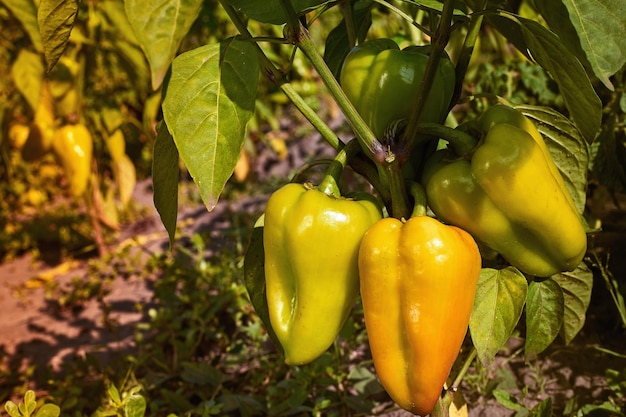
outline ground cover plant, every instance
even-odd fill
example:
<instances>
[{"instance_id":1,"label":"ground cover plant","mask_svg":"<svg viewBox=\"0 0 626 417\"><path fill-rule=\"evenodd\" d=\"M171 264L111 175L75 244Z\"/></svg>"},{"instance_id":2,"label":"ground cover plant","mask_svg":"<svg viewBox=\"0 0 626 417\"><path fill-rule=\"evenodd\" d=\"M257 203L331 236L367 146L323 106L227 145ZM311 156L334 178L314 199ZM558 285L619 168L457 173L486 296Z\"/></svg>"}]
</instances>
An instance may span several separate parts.
<instances>
[{"instance_id":1,"label":"ground cover plant","mask_svg":"<svg viewBox=\"0 0 626 417\"><path fill-rule=\"evenodd\" d=\"M274 0L266 4L247 0L146 2L137 0L95 2L2 0L3 37L2 130L2 256L7 261L28 252L49 263L82 258L87 268L68 284L46 283L47 298L61 316L77 314L95 300L107 328L124 328L112 318L109 297L115 286L135 280L150 291L150 300L134 307L141 317L134 326L131 347L102 362L90 352L61 371L8 358L2 372L6 411L11 415L31 415L39 405L31 388L54 405L40 406L36 415L285 415L481 415L489 401L497 403L500 415L624 415L624 299L621 200L624 184L626 21L616 13L623 1L483 1ZM135 203L137 182L145 179L165 233L162 247L149 251L137 228L147 212ZM567 355L593 358L601 381L581 382L590 370ZM200 230L187 227L202 213L213 215L222 204L229 207Z\"/></svg>"}]
</instances>

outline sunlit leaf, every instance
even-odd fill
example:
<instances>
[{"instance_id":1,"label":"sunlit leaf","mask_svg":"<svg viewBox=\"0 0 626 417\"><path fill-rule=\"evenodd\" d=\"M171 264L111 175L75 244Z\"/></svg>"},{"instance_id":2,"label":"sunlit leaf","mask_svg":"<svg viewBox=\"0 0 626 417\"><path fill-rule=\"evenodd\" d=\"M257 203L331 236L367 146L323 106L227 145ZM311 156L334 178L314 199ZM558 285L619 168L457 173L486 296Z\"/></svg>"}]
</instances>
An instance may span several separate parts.
<instances>
[{"instance_id":1,"label":"sunlit leaf","mask_svg":"<svg viewBox=\"0 0 626 417\"><path fill-rule=\"evenodd\" d=\"M526 303L526 329L525 352L526 357L532 357L544 351L554 340L558 335L563 322L564 308L564 299L562 290L556 281L549 278L541 281L532 281L529 286Z\"/></svg>"},{"instance_id":2,"label":"sunlit leaf","mask_svg":"<svg viewBox=\"0 0 626 417\"><path fill-rule=\"evenodd\" d=\"M509 338L518 322L521 315L526 298L528 285L525 277L515 268L509 267L501 270L486 268L482 270L477 288L473 310L469 325L472 340L481 362L486 365L490 363Z\"/></svg>"},{"instance_id":3,"label":"sunlit leaf","mask_svg":"<svg viewBox=\"0 0 626 417\"><path fill-rule=\"evenodd\" d=\"M163 104L164 118L168 128L173 137L180 156L199 189L201 198L209 211L213 209L225 184L231 176L238 159L245 137L245 126L253 114L259 75L259 66L257 53L253 44L232 38L217 44L206 45L180 55L173 61L171 78L168 84Z\"/></svg>"},{"instance_id":4,"label":"sunlit leaf","mask_svg":"<svg viewBox=\"0 0 626 417\"><path fill-rule=\"evenodd\" d=\"M124 412L125 417L144 417L147 406L146 401L144 397L138 394L133 394L124 399Z\"/></svg>"},{"instance_id":5,"label":"sunlit leaf","mask_svg":"<svg viewBox=\"0 0 626 417\"><path fill-rule=\"evenodd\" d=\"M193 23L196 19L202 7L202 0L125 0L126 13L139 42L145 53L151 68L153 89L159 88L177 52L182 40L187 34Z\"/></svg>"},{"instance_id":6,"label":"sunlit leaf","mask_svg":"<svg viewBox=\"0 0 626 417\"><path fill-rule=\"evenodd\" d=\"M59 416L61 411L59 406L58 406L54 404L44 404L37 410L36 417L57 417Z\"/></svg>"},{"instance_id":7,"label":"sunlit leaf","mask_svg":"<svg viewBox=\"0 0 626 417\"><path fill-rule=\"evenodd\" d=\"M65 50L78 10L78 4L77 0L41 0L38 7L37 17L48 71L54 66Z\"/></svg>"},{"instance_id":8,"label":"sunlit leaf","mask_svg":"<svg viewBox=\"0 0 626 417\"><path fill-rule=\"evenodd\" d=\"M590 304L593 285L593 274L585 263L581 263L576 270L555 275L551 277L558 283L562 290L564 298L564 316L563 325L561 329L561 335L566 344L569 344L582 328L585 322L587 310Z\"/></svg>"}]
</instances>

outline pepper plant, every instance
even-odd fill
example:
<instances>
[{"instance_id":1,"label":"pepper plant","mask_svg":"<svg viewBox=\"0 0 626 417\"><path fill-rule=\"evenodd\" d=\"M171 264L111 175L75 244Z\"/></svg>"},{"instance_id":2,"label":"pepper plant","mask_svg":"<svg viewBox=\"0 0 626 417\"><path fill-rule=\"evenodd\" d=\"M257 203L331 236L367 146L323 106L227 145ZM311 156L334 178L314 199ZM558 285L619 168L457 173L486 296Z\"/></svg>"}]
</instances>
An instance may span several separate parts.
<instances>
[{"instance_id":1,"label":"pepper plant","mask_svg":"<svg viewBox=\"0 0 626 417\"><path fill-rule=\"evenodd\" d=\"M189 171L208 210L213 209L238 160L255 107L260 79L275 84L338 154L322 184L287 185L271 197L263 223L257 223L243 269L253 305L288 363L305 366L331 343L353 305L357 270L374 363L384 387L401 407L418 414L447 415L452 397L474 359L488 365L508 340L526 310L525 355L530 359L545 350L559 335L568 344L582 328L590 298L592 275L584 260L588 227L583 217L590 147L600 132L603 105L598 93L609 95L626 60L626 19L610 11L626 7L625 0L537 0L533 2L474 0L336 0L221 0L206 7L220 7L233 24L208 43L179 54L179 48L205 3L200 0L125 1L125 12L149 62L153 89L161 91L163 120L158 124L153 163L154 200L171 241L175 243L179 157ZM512 104L494 94L471 95L465 87L465 79L484 27L497 32L524 57L542 67L557 85L568 115L551 108ZM287 76L294 56L302 54L342 113L355 141L350 146L307 104ZM363 201L337 189L338 163L355 171L370 184L365 191L378 201L368 216L354 216ZM44 38L48 66L52 66L64 48L63 38ZM71 12L59 7L41 19L51 30L68 24L58 15ZM383 9L399 33L384 33L372 23ZM321 45L311 35L319 21L336 22ZM461 110L471 104L483 110L484 116L464 118ZM454 367L468 326L471 342ZM65 7L75 2L55 1Z\"/></svg>"}]
</instances>

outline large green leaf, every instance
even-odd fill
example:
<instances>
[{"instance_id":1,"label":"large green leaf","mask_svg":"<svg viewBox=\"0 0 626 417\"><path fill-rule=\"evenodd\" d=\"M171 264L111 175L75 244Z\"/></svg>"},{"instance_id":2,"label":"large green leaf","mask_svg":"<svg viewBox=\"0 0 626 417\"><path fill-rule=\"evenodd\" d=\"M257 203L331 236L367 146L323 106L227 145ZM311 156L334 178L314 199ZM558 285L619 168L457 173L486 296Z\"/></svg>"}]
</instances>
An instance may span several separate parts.
<instances>
[{"instance_id":1,"label":"large green leaf","mask_svg":"<svg viewBox=\"0 0 626 417\"><path fill-rule=\"evenodd\" d=\"M264 23L268 23L278 25L285 24L287 16L281 5L281 0L267 0L263 1L255 0L226 0L226 2L250 18ZM325 3L329 3L331 0L290 0L294 8L297 13L301 14L311 10Z\"/></svg>"},{"instance_id":2,"label":"large green leaf","mask_svg":"<svg viewBox=\"0 0 626 417\"><path fill-rule=\"evenodd\" d=\"M521 51L530 54L537 63L546 70L557 85L572 119L588 143L592 142L599 131L602 118L602 104L592 85L590 80L583 66L573 53L569 51L554 33L537 22L501 11L489 13L489 18L499 31Z\"/></svg>"},{"instance_id":3,"label":"large green leaf","mask_svg":"<svg viewBox=\"0 0 626 417\"><path fill-rule=\"evenodd\" d=\"M514 107L533 121L544 138L552 157L562 176L578 210L582 215L586 202L587 175L589 165L589 147L574 124L568 119L557 111L547 107L522 105Z\"/></svg>"},{"instance_id":4,"label":"large green leaf","mask_svg":"<svg viewBox=\"0 0 626 417\"><path fill-rule=\"evenodd\" d=\"M557 83L562 96L574 122L588 142L592 142L600 128L602 116L602 104L591 83L582 65L574 55L569 52L554 34L538 23L527 19L522 19L522 30L525 40L532 55L543 68L547 70Z\"/></svg>"},{"instance_id":5,"label":"large green leaf","mask_svg":"<svg viewBox=\"0 0 626 417\"><path fill-rule=\"evenodd\" d=\"M48 70L54 66L63 53L67 45L74 23L78 10L78 0L41 0L38 7L37 18L38 23Z\"/></svg>"},{"instance_id":6,"label":"large green leaf","mask_svg":"<svg viewBox=\"0 0 626 417\"><path fill-rule=\"evenodd\" d=\"M541 281L532 281L529 285L526 303L526 329L525 352L526 358L531 358L544 351L554 340L558 335L563 323L564 307L564 297L561 288L557 282L549 278Z\"/></svg>"},{"instance_id":7,"label":"large green leaf","mask_svg":"<svg viewBox=\"0 0 626 417\"><path fill-rule=\"evenodd\" d=\"M214 208L225 184L232 174L240 153L245 137L245 126L253 114L259 76L259 66L257 52L252 43L231 38L218 44L206 45L180 55L172 62L172 72L163 103L164 118L182 159L199 189L202 200L210 211Z\"/></svg>"},{"instance_id":8,"label":"large green leaf","mask_svg":"<svg viewBox=\"0 0 626 417\"><path fill-rule=\"evenodd\" d=\"M615 74L626 62L626 12L626 0L535 0L536 6L551 28L572 52L576 53L579 58L587 62L593 72L608 88L614 89L609 77Z\"/></svg>"},{"instance_id":9,"label":"large green leaf","mask_svg":"<svg viewBox=\"0 0 626 417\"><path fill-rule=\"evenodd\" d=\"M575 271L557 274L551 277L560 285L564 298L564 316L563 325L561 329L561 335L566 344L569 344L582 328L585 322L586 317L586 313L590 303L593 285L593 274L585 263L581 263Z\"/></svg>"},{"instance_id":10,"label":"large green leaf","mask_svg":"<svg viewBox=\"0 0 626 417\"><path fill-rule=\"evenodd\" d=\"M509 267L499 270L486 268L482 270L477 288L473 310L469 325L472 340L481 362L486 365L491 363L497 353L504 345L512 333L520 318L526 298L528 284L523 274L513 267Z\"/></svg>"},{"instance_id":11,"label":"large green leaf","mask_svg":"<svg viewBox=\"0 0 626 417\"><path fill-rule=\"evenodd\" d=\"M168 233L171 247L174 241L176 228L178 204L179 155L172 137L169 132L165 123L162 120L157 126L157 135L155 141L153 152L152 178L153 184L153 198L155 206L161 218L163 225Z\"/></svg>"},{"instance_id":12,"label":"large green leaf","mask_svg":"<svg viewBox=\"0 0 626 417\"><path fill-rule=\"evenodd\" d=\"M196 19L202 7L202 0L125 0L126 13L130 22L150 64L152 76L152 86L155 90L161 85L170 65L176 54L182 40L188 32L191 26Z\"/></svg>"}]
</instances>

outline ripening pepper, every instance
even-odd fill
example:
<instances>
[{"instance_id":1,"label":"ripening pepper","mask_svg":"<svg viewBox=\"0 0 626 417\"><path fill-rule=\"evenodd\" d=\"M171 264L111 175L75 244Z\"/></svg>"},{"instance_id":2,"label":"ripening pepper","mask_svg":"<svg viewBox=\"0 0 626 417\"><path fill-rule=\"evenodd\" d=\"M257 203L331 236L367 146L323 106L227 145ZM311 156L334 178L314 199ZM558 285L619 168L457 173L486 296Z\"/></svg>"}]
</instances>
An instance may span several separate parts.
<instances>
[{"instance_id":1,"label":"ripening pepper","mask_svg":"<svg viewBox=\"0 0 626 417\"><path fill-rule=\"evenodd\" d=\"M412 217L405 223L393 218L380 220L366 232L361 244L359 254L360 287L366 327L375 368L382 385L396 403L403 408L416 414L425 415L431 412L437 401L464 339L473 305L477 283L481 267L481 260L477 245L468 233L454 226L448 226L428 216Z\"/></svg>"},{"instance_id":2,"label":"ripening pepper","mask_svg":"<svg viewBox=\"0 0 626 417\"><path fill-rule=\"evenodd\" d=\"M312 361L322 354L332 344L352 309L358 292L359 280L357 265L357 255L362 236L369 227L382 217L376 202L366 199L361 200L335 197L311 186L289 183L278 190L270 198L266 206L263 242L265 257L265 275L266 295L271 325L284 351L286 363L291 365L304 364Z\"/></svg>"},{"instance_id":3,"label":"ripening pepper","mask_svg":"<svg viewBox=\"0 0 626 417\"><path fill-rule=\"evenodd\" d=\"M469 160L465 158L445 162L445 151L438 151L427 164L423 180L431 209L443 221L459 226L473 235L476 240L499 253L512 265L530 275L545 277L561 272L573 270L579 265L586 251L586 234L578 212L541 136L530 120L512 108L499 105L490 108L482 115L479 124L486 134L484 141L475 151Z\"/></svg>"},{"instance_id":4,"label":"ripening pepper","mask_svg":"<svg viewBox=\"0 0 626 417\"><path fill-rule=\"evenodd\" d=\"M91 169L93 149L93 139L88 129L82 124L69 124L57 129L52 146L55 156L62 166L69 184L70 195L78 197L83 194L87 187L91 173Z\"/></svg>"},{"instance_id":5,"label":"ripening pepper","mask_svg":"<svg viewBox=\"0 0 626 417\"><path fill-rule=\"evenodd\" d=\"M21 155L25 161L34 161L39 159L45 155L50 149L54 140L56 128L55 124L54 99L50 89L49 82L44 80L41 86L39 100L34 112L34 116L33 121L30 127L29 134L21 150Z\"/></svg>"},{"instance_id":6,"label":"ripening pepper","mask_svg":"<svg viewBox=\"0 0 626 417\"><path fill-rule=\"evenodd\" d=\"M413 45L401 50L392 39L381 38L367 41L354 47L345 58L340 75L340 83L345 93L378 139L383 139L385 131L392 122L409 117L413 102L417 101L417 95L427 64L429 46L419 47ZM455 68L446 55L441 59L421 117L422 122L442 123L447 116L455 85Z\"/></svg>"}]
</instances>

